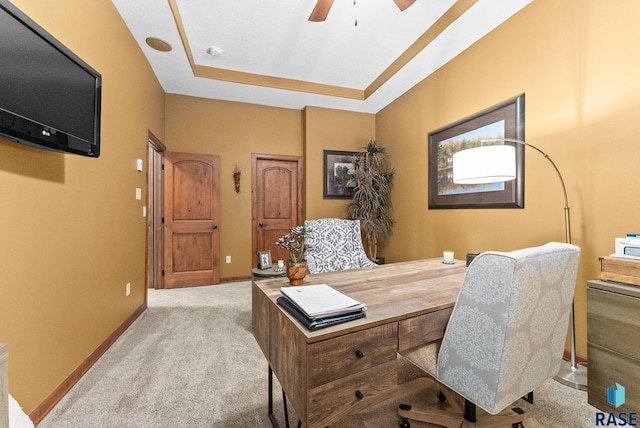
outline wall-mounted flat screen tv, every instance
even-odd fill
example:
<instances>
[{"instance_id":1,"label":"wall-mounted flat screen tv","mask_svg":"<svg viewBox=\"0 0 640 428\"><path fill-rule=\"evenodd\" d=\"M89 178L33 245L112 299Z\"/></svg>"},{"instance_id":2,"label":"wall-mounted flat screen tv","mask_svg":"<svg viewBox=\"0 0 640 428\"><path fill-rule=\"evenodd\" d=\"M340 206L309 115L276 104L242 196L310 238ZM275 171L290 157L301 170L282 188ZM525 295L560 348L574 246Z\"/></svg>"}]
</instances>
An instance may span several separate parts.
<instances>
[{"instance_id":1,"label":"wall-mounted flat screen tv","mask_svg":"<svg viewBox=\"0 0 640 428\"><path fill-rule=\"evenodd\" d=\"M0 135L7 139L38 148L93 157L99 157L100 151L101 75L73 53L7 0L0 0Z\"/></svg>"}]
</instances>

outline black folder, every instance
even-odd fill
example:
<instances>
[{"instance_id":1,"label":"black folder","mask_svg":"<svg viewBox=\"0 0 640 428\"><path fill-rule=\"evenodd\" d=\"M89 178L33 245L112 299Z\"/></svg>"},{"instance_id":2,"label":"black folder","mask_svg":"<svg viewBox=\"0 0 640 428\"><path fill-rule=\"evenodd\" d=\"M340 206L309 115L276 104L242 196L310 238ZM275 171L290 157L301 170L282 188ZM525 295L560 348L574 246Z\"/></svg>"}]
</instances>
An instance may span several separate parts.
<instances>
[{"instance_id":1,"label":"black folder","mask_svg":"<svg viewBox=\"0 0 640 428\"><path fill-rule=\"evenodd\" d=\"M284 297L278 297L276 301L306 326L310 330L316 330L357 319L366 317L364 310L359 310L354 312L326 317L317 319L310 319L295 306Z\"/></svg>"}]
</instances>

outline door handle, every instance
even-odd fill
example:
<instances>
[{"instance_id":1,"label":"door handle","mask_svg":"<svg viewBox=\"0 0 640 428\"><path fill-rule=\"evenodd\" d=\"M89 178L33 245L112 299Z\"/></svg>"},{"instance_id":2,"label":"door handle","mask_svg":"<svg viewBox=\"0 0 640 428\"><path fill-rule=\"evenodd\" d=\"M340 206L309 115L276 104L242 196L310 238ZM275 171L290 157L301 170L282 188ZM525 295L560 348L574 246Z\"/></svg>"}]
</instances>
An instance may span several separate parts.
<instances>
[{"instance_id":1,"label":"door handle","mask_svg":"<svg viewBox=\"0 0 640 428\"><path fill-rule=\"evenodd\" d=\"M260 222L259 225L259 227L264 227L264 223L262 222Z\"/></svg>"},{"instance_id":2,"label":"door handle","mask_svg":"<svg viewBox=\"0 0 640 428\"><path fill-rule=\"evenodd\" d=\"M211 229L217 229L218 225L217 227L217 224L212 224L211 227Z\"/></svg>"}]
</instances>

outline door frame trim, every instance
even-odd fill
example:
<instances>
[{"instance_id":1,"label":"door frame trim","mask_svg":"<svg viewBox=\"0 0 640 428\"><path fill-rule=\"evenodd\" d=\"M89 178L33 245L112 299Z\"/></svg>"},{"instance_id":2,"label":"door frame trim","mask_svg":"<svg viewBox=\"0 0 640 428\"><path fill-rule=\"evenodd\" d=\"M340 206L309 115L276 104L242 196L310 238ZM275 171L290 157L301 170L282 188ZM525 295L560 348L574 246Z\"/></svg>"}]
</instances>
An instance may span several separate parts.
<instances>
[{"instance_id":1,"label":"door frame trim","mask_svg":"<svg viewBox=\"0 0 640 428\"><path fill-rule=\"evenodd\" d=\"M161 223L162 221L164 203L163 199L164 179L164 174L160 171L151 170L151 166L149 160L149 150L152 149L159 153L162 159L161 165L164 163L164 154L166 147L149 129L147 132L147 165L146 169L147 179L147 221L145 247L145 288L148 288L149 280L149 234L150 222L157 226L160 223L160 229L158 242L152 243L156 246L155 257L151 262L159 272L163 269L163 265L164 243ZM164 288L164 278L160 275L160 284L154 283L154 289L160 289ZM155 196L151 194L150 189L154 189ZM146 302L146 292L145 294L145 304Z\"/></svg>"}]
</instances>

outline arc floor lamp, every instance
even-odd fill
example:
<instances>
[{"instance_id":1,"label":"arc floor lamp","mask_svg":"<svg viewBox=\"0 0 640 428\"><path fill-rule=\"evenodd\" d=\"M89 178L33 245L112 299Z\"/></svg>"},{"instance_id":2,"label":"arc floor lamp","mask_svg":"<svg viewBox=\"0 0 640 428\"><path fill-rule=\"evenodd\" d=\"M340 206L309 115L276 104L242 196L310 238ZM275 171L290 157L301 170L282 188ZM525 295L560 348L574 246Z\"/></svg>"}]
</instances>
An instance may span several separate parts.
<instances>
[{"instance_id":1,"label":"arc floor lamp","mask_svg":"<svg viewBox=\"0 0 640 428\"><path fill-rule=\"evenodd\" d=\"M516 153L515 146L503 144L476 147L459 151L453 154L453 182L460 184L474 184L510 181L516 178ZM564 361L555 379L559 382L578 390L586 390L587 382L587 368L576 363L575 319L574 306L572 302L570 317L571 357L571 362ZM565 184L559 170L556 165L547 154L538 148L524 141L510 138L483 139L480 143L512 143L532 148L544 156L552 165L560 181L564 197L565 228L566 242L571 243L570 211Z\"/></svg>"}]
</instances>

